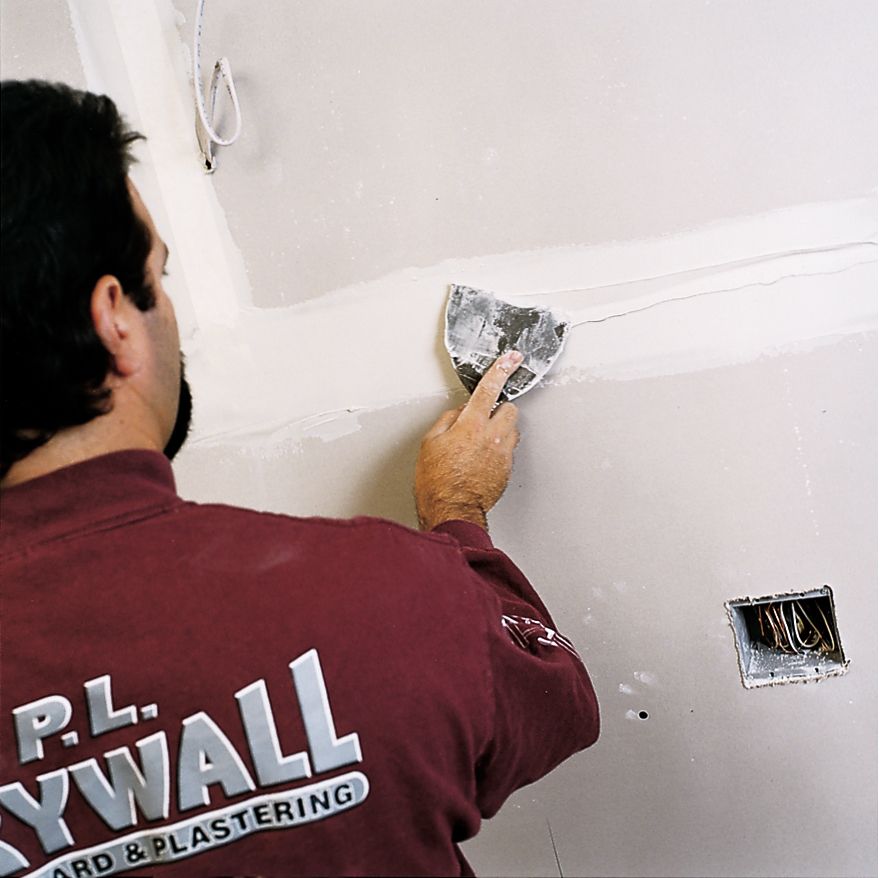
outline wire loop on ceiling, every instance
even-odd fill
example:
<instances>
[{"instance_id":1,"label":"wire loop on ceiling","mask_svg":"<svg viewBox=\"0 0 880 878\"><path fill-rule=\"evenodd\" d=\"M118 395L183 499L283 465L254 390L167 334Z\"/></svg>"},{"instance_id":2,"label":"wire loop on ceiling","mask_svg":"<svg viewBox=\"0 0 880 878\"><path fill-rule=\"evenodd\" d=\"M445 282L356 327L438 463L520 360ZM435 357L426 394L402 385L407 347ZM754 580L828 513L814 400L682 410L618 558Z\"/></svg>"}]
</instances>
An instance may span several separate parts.
<instances>
[{"instance_id":1,"label":"wire loop on ceiling","mask_svg":"<svg viewBox=\"0 0 880 878\"><path fill-rule=\"evenodd\" d=\"M242 122L240 107L228 59L224 56L215 62L208 87L203 93L201 67L201 42L206 0L198 0L194 31L193 54L193 73L195 100L197 112L196 131L206 173L213 173L216 167L216 160L214 156L214 145L229 146L237 140L241 132ZM217 95L221 78L227 91L235 113L235 130L229 138L223 138L214 127ZM206 95L208 107L206 112Z\"/></svg>"}]
</instances>

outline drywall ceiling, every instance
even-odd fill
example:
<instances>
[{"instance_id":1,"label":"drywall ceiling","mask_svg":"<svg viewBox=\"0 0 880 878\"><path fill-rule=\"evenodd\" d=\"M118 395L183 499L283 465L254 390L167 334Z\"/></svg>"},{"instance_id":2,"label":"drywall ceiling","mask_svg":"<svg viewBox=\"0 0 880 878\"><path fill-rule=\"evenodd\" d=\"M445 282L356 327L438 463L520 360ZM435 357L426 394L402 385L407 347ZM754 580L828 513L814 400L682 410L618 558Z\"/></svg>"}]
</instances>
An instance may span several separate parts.
<instances>
[{"instance_id":1,"label":"drywall ceiling","mask_svg":"<svg viewBox=\"0 0 880 878\"><path fill-rule=\"evenodd\" d=\"M258 306L289 305L405 267L431 265L448 258L652 237L730 217L800 203L862 195L875 170L877 147L874 100L876 12L870 3L739 2L559 0L546 4L502 0L401 3L388 0L250 4L246 12L233 0L210 0L203 36L204 68L224 54L233 67L245 125L239 143L221 152L215 185L250 276L253 301ZM174 0L186 22L180 29L189 46L195 3Z\"/></svg>"},{"instance_id":2,"label":"drywall ceiling","mask_svg":"<svg viewBox=\"0 0 880 878\"><path fill-rule=\"evenodd\" d=\"M25 79L34 78L64 82L76 88L86 88L86 81L70 21L66 0L0 0L0 79Z\"/></svg>"}]
</instances>

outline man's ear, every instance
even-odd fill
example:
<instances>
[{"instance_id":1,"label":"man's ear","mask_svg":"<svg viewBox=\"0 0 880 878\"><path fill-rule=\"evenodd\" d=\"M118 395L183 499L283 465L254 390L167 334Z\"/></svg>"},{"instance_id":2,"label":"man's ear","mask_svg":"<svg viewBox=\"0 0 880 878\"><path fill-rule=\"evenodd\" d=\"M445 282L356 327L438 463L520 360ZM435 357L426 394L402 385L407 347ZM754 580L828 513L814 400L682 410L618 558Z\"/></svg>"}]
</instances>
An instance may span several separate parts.
<instances>
[{"instance_id":1,"label":"man's ear","mask_svg":"<svg viewBox=\"0 0 880 878\"><path fill-rule=\"evenodd\" d=\"M112 373L121 376L127 376L137 370L136 356L133 347L133 326L131 318L132 303L125 294L116 276L104 275L97 282L92 292L90 307L92 320L95 331L112 359Z\"/></svg>"}]
</instances>

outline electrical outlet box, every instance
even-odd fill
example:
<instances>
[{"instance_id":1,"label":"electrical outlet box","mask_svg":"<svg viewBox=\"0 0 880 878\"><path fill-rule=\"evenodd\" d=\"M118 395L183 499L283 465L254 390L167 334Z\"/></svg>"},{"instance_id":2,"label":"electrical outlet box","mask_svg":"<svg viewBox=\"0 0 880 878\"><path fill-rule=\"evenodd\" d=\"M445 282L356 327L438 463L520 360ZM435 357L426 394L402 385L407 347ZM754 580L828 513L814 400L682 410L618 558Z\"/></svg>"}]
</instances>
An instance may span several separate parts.
<instances>
[{"instance_id":1,"label":"electrical outlet box","mask_svg":"<svg viewBox=\"0 0 880 878\"><path fill-rule=\"evenodd\" d=\"M732 600L725 604L733 631L743 685L748 688L823 678L844 673L848 665L840 639L831 588L827 586L802 592Z\"/></svg>"}]
</instances>

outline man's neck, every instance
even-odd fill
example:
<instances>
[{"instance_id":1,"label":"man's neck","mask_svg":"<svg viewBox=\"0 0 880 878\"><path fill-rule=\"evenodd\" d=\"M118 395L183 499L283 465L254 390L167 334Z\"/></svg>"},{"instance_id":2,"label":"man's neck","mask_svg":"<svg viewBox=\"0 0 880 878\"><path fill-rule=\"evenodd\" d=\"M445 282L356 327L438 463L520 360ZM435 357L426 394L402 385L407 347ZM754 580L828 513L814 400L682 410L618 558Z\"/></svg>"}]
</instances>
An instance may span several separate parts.
<instances>
[{"instance_id":1,"label":"man's neck","mask_svg":"<svg viewBox=\"0 0 880 878\"><path fill-rule=\"evenodd\" d=\"M147 450L162 450L157 443L138 431L119 429L115 420L105 421L108 416L101 416L86 424L60 431L45 443L11 466L7 473L0 483L0 489L6 489L92 458L117 451L142 449Z\"/></svg>"}]
</instances>

